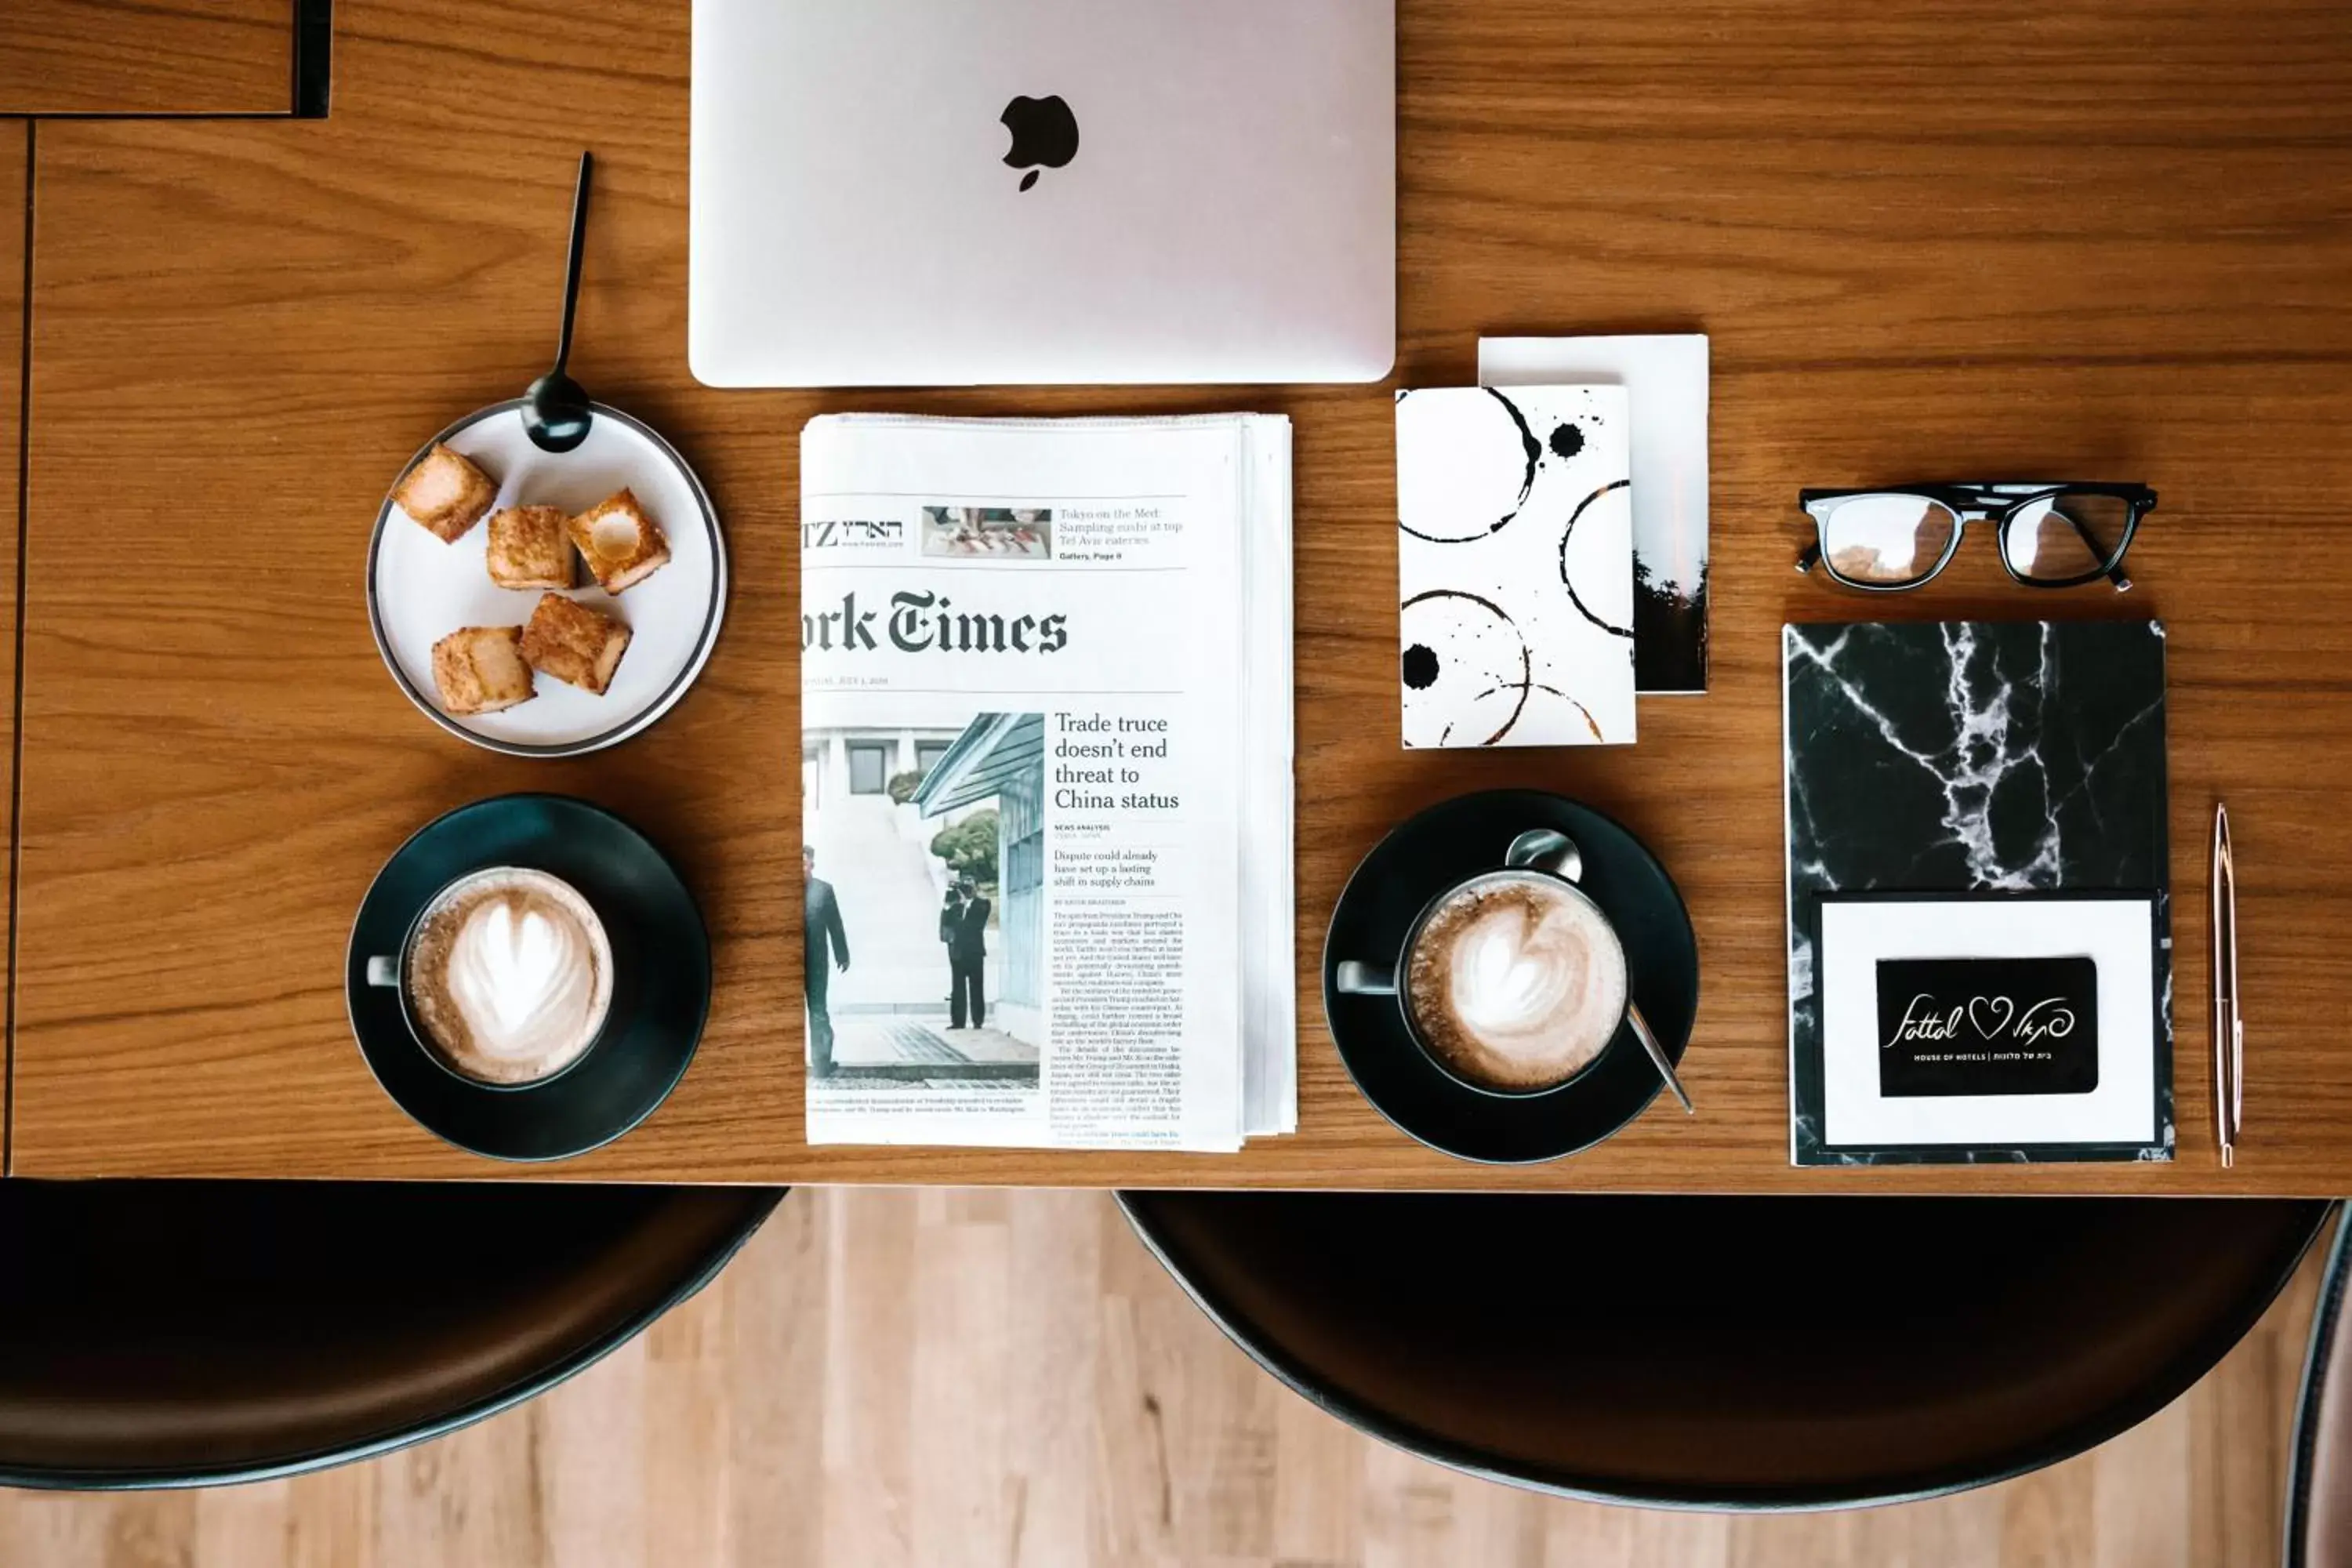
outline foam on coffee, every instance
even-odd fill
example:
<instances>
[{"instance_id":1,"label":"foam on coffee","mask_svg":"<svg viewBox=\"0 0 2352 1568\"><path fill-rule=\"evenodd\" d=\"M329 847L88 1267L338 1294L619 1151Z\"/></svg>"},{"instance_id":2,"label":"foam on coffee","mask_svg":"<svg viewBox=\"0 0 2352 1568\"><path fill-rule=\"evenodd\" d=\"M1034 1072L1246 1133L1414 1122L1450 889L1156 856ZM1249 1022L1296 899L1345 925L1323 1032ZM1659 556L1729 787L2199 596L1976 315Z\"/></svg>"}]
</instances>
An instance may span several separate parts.
<instances>
[{"instance_id":1,"label":"foam on coffee","mask_svg":"<svg viewBox=\"0 0 2352 1568\"><path fill-rule=\"evenodd\" d=\"M587 1049L604 1023L613 987L609 941L593 907L569 884L543 871L500 867L466 878L445 889L421 922L409 952L404 978L412 1012L439 1056L458 1073L482 1081L509 1085L531 1082L561 1071Z\"/></svg>"},{"instance_id":2,"label":"foam on coffee","mask_svg":"<svg viewBox=\"0 0 2352 1568\"><path fill-rule=\"evenodd\" d=\"M1499 872L1475 879L1452 894L1423 921L1407 963L1405 998L1416 1027L1427 1047L1464 1079L1498 1090L1526 1092L1556 1085L1588 1065L1607 1045L1626 1009L1628 980L1623 950L1605 919L1571 889L1549 877L1528 872Z\"/></svg>"}]
</instances>

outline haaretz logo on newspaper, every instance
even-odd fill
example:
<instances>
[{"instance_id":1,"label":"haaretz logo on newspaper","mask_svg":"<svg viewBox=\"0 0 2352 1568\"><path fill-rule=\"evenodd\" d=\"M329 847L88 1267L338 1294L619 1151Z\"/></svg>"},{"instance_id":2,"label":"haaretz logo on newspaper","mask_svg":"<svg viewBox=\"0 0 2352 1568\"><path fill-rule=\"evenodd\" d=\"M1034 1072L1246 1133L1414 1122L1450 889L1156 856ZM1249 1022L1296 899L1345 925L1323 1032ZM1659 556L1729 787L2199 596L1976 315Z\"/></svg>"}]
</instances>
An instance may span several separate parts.
<instances>
[{"instance_id":1,"label":"haaretz logo on newspaper","mask_svg":"<svg viewBox=\"0 0 2352 1568\"><path fill-rule=\"evenodd\" d=\"M805 521L801 524L802 550L897 550L905 538L905 522L895 520L838 520Z\"/></svg>"}]
</instances>

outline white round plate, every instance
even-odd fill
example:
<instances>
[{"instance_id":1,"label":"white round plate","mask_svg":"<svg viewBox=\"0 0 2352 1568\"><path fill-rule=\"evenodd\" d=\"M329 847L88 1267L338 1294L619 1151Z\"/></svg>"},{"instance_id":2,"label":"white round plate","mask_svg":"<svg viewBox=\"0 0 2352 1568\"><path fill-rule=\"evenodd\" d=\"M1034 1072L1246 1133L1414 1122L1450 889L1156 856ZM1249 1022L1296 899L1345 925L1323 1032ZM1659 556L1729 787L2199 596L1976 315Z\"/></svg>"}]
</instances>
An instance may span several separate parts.
<instances>
[{"instance_id":1,"label":"white round plate","mask_svg":"<svg viewBox=\"0 0 2352 1568\"><path fill-rule=\"evenodd\" d=\"M445 728L478 744L509 754L549 757L575 755L615 744L646 728L677 701L706 663L718 636L727 592L727 562L719 523L706 491L684 460L657 433L625 413L597 404L588 438L571 453L549 454L530 442L518 399L482 409L442 431L404 466L393 487L437 444L445 444L481 467L499 486L494 509L524 504L555 505L576 513L627 486L667 536L671 561L616 597L591 584L568 595L614 616L631 627L632 638L606 693L600 697L549 677L539 677L533 699L499 712L460 717L442 710L432 676L431 650L436 642L460 627L523 625L544 591L503 589L487 575L487 521L446 544L386 499L379 511L369 553L368 599L374 638L394 678L417 707Z\"/></svg>"}]
</instances>

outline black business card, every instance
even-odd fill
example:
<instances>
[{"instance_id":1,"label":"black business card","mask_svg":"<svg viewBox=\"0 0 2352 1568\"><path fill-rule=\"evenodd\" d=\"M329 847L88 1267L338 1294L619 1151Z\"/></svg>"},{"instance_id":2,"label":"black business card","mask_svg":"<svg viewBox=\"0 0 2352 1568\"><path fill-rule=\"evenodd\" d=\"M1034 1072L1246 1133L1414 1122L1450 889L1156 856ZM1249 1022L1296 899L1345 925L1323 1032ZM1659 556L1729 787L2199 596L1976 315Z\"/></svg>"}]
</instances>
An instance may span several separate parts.
<instances>
[{"instance_id":1,"label":"black business card","mask_svg":"<svg viewBox=\"0 0 2352 1568\"><path fill-rule=\"evenodd\" d=\"M1876 965L1880 1091L1886 1097L2089 1094L2098 1087L2097 973L2094 959L2084 956L1978 959L1881 959Z\"/></svg>"}]
</instances>

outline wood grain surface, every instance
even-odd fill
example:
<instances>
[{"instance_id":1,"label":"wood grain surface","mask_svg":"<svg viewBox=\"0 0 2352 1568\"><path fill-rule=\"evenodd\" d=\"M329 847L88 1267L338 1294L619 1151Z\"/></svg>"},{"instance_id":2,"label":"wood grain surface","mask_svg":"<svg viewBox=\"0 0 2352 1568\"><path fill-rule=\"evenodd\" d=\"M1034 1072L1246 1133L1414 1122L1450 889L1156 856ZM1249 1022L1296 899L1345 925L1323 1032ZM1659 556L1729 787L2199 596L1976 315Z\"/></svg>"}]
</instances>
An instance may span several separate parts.
<instances>
[{"instance_id":1,"label":"wood grain surface","mask_svg":"<svg viewBox=\"0 0 2352 1568\"><path fill-rule=\"evenodd\" d=\"M211 113L289 114L292 107L293 0L10 0L0 18L0 115L206 114Z\"/></svg>"},{"instance_id":2,"label":"wood grain surface","mask_svg":"<svg viewBox=\"0 0 2352 1568\"><path fill-rule=\"evenodd\" d=\"M0 1490L0 1562L49 1568L2266 1568L2276 1563L2294 1402L2323 1247L2255 1329L2212 1372L2158 1415L2084 1456L1998 1486L1931 1501L1814 1516L1661 1513L1543 1497L1444 1470L1358 1435L1256 1369L1172 1284L1100 1194L843 1190L796 1192L714 1284L593 1368L541 1398L451 1436L373 1462L288 1480L193 1491L76 1496Z\"/></svg>"},{"instance_id":3,"label":"wood grain surface","mask_svg":"<svg viewBox=\"0 0 2352 1568\"><path fill-rule=\"evenodd\" d=\"M27 186L34 129L29 121L0 119L0 689L9 709L11 739L15 733L17 598L15 589L21 521L23 432L25 266L29 241ZM0 1148L5 1148L9 1090L8 1049L0 1049ZM9 829L12 847L15 802L13 743L6 790L0 796L0 826ZM14 902L12 896L0 901L0 952L6 951Z\"/></svg>"},{"instance_id":4,"label":"wood grain surface","mask_svg":"<svg viewBox=\"0 0 2352 1568\"><path fill-rule=\"evenodd\" d=\"M679 859L714 931L718 993L700 1055L672 1100L628 1139L540 1176L831 1182L2311 1194L2352 1190L2352 633L2336 520L2352 483L2343 413L2352 370L2352 33L2326 0L1993 0L1993 4L1404 0L1400 15L1400 385L1468 382L1479 333L1706 329L1714 339L1713 694L1646 702L1633 749L1408 755L1396 746L1392 437L1387 387L800 395L700 389L685 367L688 12L664 0L478 7L449 0L345 0L331 121L45 123L38 146L14 1170L26 1173L460 1175L490 1170L410 1125L367 1076L338 991L347 922L374 871L414 827L459 803L520 787L576 792L633 817ZM1301 1132L1226 1157L807 1148L801 1137L793 534L797 430L814 412L856 407L973 414L1267 408L1296 420ZM1910 616L2159 615L2170 624L2180 1157L2173 1164L1799 1172L1788 1168L1777 627L1891 611ZM1412 1144L1356 1095L1322 1026L1310 966L1346 873L1390 825L1435 799L1502 784L1573 793L1641 832L1681 882L1698 927L1706 988L1685 1072L1700 1114L1659 1107L1595 1152L1533 1169L1474 1168ZM445 736L405 706L370 645L360 577L381 491L416 443L461 412L520 391L548 360L572 161L584 144L601 160L574 374L672 437L718 498L736 566L726 630L701 684L652 732L603 756L552 765L497 758ZM2139 591L2027 595L1979 552L1927 594L1865 603L1791 574L1797 488L1933 476L2144 479L2164 497L2132 560ZM2205 1087L2203 839L2217 795L2237 825L2249 1042L2246 1130L2236 1171L2217 1168Z\"/></svg>"}]
</instances>

